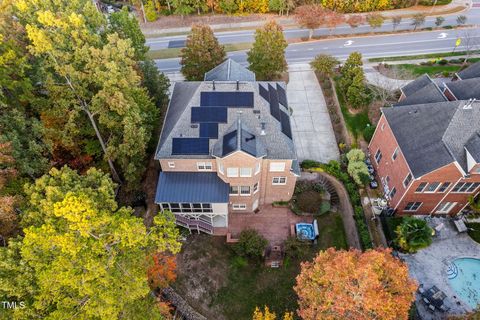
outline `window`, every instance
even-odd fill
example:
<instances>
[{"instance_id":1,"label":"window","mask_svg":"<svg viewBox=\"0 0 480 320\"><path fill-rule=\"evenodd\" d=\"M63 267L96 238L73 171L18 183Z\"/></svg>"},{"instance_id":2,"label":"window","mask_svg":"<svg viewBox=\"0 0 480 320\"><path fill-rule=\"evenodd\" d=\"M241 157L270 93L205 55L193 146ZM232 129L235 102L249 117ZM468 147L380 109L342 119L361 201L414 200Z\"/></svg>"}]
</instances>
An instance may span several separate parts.
<instances>
[{"instance_id":1,"label":"window","mask_svg":"<svg viewBox=\"0 0 480 320\"><path fill-rule=\"evenodd\" d=\"M449 187L450 183L451 182L446 182L442 184L437 191L438 192L443 193L441 192L445 192L448 187Z\"/></svg>"},{"instance_id":2,"label":"window","mask_svg":"<svg viewBox=\"0 0 480 320\"><path fill-rule=\"evenodd\" d=\"M211 171L212 169L212 163L210 162L197 162L197 169L200 171Z\"/></svg>"},{"instance_id":3,"label":"window","mask_svg":"<svg viewBox=\"0 0 480 320\"><path fill-rule=\"evenodd\" d=\"M238 195L239 193L239 187L237 186L230 186L230 190L229 194L232 195Z\"/></svg>"},{"instance_id":4,"label":"window","mask_svg":"<svg viewBox=\"0 0 480 320\"><path fill-rule=\"evenodd\" d=\"M240 168L240 177L251 177L252 175L252 169L250 168Z\"/></svg>"},{"instance_id":5,"label":"window","mask_svg":"<svg viewBox=\"0 0 480 320\"><path fill-rule=\"evenodd\" d=\"M392 155L392 161L393 161L397 158L398 154L398 146L394 151Z\"/></svg>"},{"instance_id":6,"label":"window","mask_svg":"<svg viewBox=\"0 0 480 320\"><path fill-rule=\"evenodd\" d=\"M463 182L459 182L453 187L452 192L461 193L470 193L476 190L480 184L480 183L475 183L469 182L467 183Z\"/></svg>"},{"instance_id":7,"label":"window","mask_svg":"<svg viewBox=\"0 0 480 320\"><path fill-rule=\"evenodd\" d=\"M168 167L171 168L175 168L175 162L168 162Z\"/></svg>"},{"instance_id":8,"label":"window","mask_svg":"<svg viewBox=\"0 0 480 320\"><path fill-rule=\"evenodd\" d=\"M240 195L245 196L251 195L250 194L250 186L241 186L240 189Z\"/></svg>"},{"instance_id":9,"label":"window","mask_svg":"<svg viewBox=\"0 0 480 320\"><path fill-rule=\"evenodd\" d=\"M258 183L255 183L253 187L253 193L256 194L254 193L258 192Z\"/></svg>"},{"instance_id":10,"label":"window","mask_svg":"<svg viewBox=\"0 0 480 320\"><path fill-rule=\"evenodd\" d=\"M394 195L395 197L396 192L396 188L395 187L391 190L390 194L389 194L391 199L393 199Z\"/></svg>"},{"instance_id":11,"label":"window","mask_svg":"<svg viewBox=\"0 0 480 320\"><path fill-rule=\"evenodd\" d=\"M285 163L281 162L273 162L271 163L270 164L270 172L281 172L285 171Z\"/></svg>"},{"instance_id":12,"label":"window","mask_svg":"<svg viewBox=\"0 0 480 320\"><path fill-rule=\"evenodd\" d=\"M458 203L456 202L442 202L438 207L436 211L438 213L449 213L452 208Z\"/></svg>"},{"instance_id":13,"label":"window","mask_svg":"<svg viewBox=\"0 0 480 320\"><path fill-rule=\"evenodd\" d=\"M431 182L428 186L424 191L424 192L428 193L432 193L436 191L436 190L440 184L439 182Z\"/></svg>"},{"instance_id":14,"label":"window","mask_svg":"<svg viewBox=\"0 0 480 320\"><path fill-rule=\"evenodd\" d=\"M191 206L190 203L182 203L181 206L182 212L192 212Z\"/></svg>"},{"instance_id":15,"label":"window","mask_svg":"<svg viewBox=\"0 0 480 320\"><path fill-rule=\"evenodd\" d=\"M412 179L412 175L413 174L409 173L408 174L404 180L403 183L403 185L406 189L407 187L410 183Z\"/></svg>"},{"instance_id":16,"label":"window","mask_svg":"<svg viewBox=\"0 0 480 320\"><path fill-rule=\"evenodd\" d=\"M382 157L382 154L380 149L378 149L375 155L375 160L377 163L378 165Z\"/></svg>"},{"instance_id":17,"label":"window","mask_svg":"<svg viewBox=\"0 0 480 320\"><path fill-rule=\"evenodd\" d=\"M422 202L409 202L406 206L404 210L405 211L417 211L420 207L422 204Z\"/></svg>"},{"instance_id":18,"label":"window","mask_svg":"<svg viewBox=\"0 0 480 320\"><path fill-rule=\"evenodd\" d=\"M224 175L224 168L223 163L219 163L218 166L218 170L220 174Z\"/></svg>"},{"instance_id":19,"label":"window","mask_svg":"<svg viewBox=\"0 0 480 320\"><path fill-rule=\"evenodd\" d=\"M477 167L472 170L472 173L477 174L479 174L480 172L480 167L477 166Z\"/></svg>"},{"instance_id":20,"label":"window","mask_svg":"<svg viewBox=\"0 0 480 320\"><path fill-rule=\"evenodd\" d=\"M382 131L384 131L385 123L382 123L381 128Z\"/></svg>"},{"instance_id":21,"label":"window","mask_svg":"<svg viewBox=\"0 0 480 320\"><path fill-rule=\"evenodd\" d=\"M261 164L262 163L258 162L256 164L255 171L255 175L256 175L260 172Z\"/></svg>"},{"instance_id":22,"label":"window","mask_svg":"<svg viewBox=\"0 0 480 320\"><path fill-rule=\"evenodd\" d=\"M273 179L272 184L275 185L285 185L286 183L286 177L273 177Z\"/></svg>"},{"instance_id":23,"label":"window","mask_svg":"<svg viewBox=\"0 0 480 320\"><path fill-rule=\"evenodd\" d=\"M200 203L193 203L192 205L193 209L193 212L202 212L202 207Z\"/></svg>"},{"instance_id":24,"label":"window","mask_svg":"<svg viewBox=\"0 0 480 320\"><path fill-rule=\"evenodd\" d=\"M238 177L239 172L238 168L227 168L227 177Z\"/></svg>"},{"instance_id":25,"label":"window","mask_svg":"<svg viewBox=\"0 0 480 320\"><path fill-rule=\"evenodd\" d=\"M246 204L233 204L232 207L233 210L246 210Z\"/></svg>"},{"instance_id":26,"label":"window","mask_svg":"<svg viewBox=\"0 0 480 320\"><path fill-rule=\"evenodd\" d=\"M419 184L415 191L416 192L418 193L423 192L423 191L427 185L427 183L425 182L423 182Z\"/></svg>"}]
</instances>

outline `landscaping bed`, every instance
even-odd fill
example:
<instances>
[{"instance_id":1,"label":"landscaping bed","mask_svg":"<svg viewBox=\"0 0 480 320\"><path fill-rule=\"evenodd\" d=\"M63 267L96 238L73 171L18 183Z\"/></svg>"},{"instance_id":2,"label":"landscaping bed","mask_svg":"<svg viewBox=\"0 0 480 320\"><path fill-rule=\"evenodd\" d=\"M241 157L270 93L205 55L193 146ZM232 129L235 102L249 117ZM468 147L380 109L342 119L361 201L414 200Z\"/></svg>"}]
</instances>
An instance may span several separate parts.
<instances>
[{"instance_id":1,"label":"landscaping bed","mask_svg":"<svg viewBox=\"0 0 480 320\"><path fill-rule=\"evenodd\" d=\"M341 217L339 213L327 213L317 218L320 235L316 244L304 243L290 239L300 249L290 256L288 254L282 267L274 269L265 266L259 261L250 261L235 254L231 247L225 243L225 238L200 234L190 235L177 257L178 271L178 279L173 285L174 289L195 309L209 319L221 319L250 320L256 306L262 307L266 305L278 314L282 314L286 310L295 312L298 307L296 294L293 290L295 279L300 270L300 262L312 259L318 251L331 247L339 249L347 249L346 238Z\"/></svg>"},{"instance_id":2,"label":"landscaping bed","mask_svg":"<svg viewBox=\"0 0 480 320\"><path fill-rule=\"evenodd\" d=\"M298 181L295 187L294 195L291 201L291 210L295 213L299 215L320 215L325 213L330 210L330 205L328 197L325 193L324 188L322 184L317 182L303 181Z\"/></svg>"},{"instance_id":3,"label":"landscaping bed","mask_svg":"<svg viewBox=\"0 0 480 320\"><path fill-rule=\"evenodd\" d=\"M466 225L469 229L468 233L471 238L478 243L480 243L480 223L476 222L477 223L466 223Z\"/></svg>"}]
</instances>

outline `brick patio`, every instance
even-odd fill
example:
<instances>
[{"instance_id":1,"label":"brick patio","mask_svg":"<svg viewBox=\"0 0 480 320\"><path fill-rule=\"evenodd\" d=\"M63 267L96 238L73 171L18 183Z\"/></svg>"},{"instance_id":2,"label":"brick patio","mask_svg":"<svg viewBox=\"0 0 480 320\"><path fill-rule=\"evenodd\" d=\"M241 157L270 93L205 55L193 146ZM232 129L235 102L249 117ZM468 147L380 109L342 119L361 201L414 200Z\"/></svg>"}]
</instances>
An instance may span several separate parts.
<instances>
[{"instance_id":1,"label":"brick patio","mask_svg":"<svg viewBox=\"0 0 480 320\"><path fill-rule=\"evenodd\" d=\"M287 239L290 234L290 225L302 222L312 223L314 217L304 216L298 216L291 212L289 208L281 207L274 207L270 205L267 205L262 207L258 213L229 213L229 223L228 232L236 239L242 230L249 228L255 229L267 239L271 245L280 245Z\"/></svg>"}]
</instances>

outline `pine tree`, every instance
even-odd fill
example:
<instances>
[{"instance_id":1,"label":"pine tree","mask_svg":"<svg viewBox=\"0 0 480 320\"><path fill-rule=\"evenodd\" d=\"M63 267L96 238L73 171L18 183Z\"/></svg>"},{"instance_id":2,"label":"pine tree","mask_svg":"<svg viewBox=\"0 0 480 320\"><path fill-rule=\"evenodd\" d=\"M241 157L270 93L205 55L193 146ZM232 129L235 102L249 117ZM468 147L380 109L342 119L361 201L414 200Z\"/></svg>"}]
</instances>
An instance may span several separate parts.
<instances>
[{"instance_id":1,"label":"pine tree","mask_svg":"<svg viewBox=\"0 0 480 320\"><path fill-rule=\"evenodd\" d=\"M255 35L255 41L251 50L247 54L248 58L247 59L250 65L249 69L253 71L256 75L257 79L262 80L271 80L287 69L287 65L285 57L285 50L287 46L287 43L284 37L282 28L274 21L270 21L261 28L256 30Z\"/></svg>"},{"instance_id":2,"label":"pine tree","mask_svg":"<svg viewBox=\"0 0 480 320\"><path fill-rule=\"evenodd\" d=\"M224 47L219 44L211 29L208 25L193 25L191 33L188 37L186 43L186 47L182 49L181 56L181 71L187 80L192 81L198 81L203 80L204 74L222 62L226 58Z\"/></svg>"}]
</instances>

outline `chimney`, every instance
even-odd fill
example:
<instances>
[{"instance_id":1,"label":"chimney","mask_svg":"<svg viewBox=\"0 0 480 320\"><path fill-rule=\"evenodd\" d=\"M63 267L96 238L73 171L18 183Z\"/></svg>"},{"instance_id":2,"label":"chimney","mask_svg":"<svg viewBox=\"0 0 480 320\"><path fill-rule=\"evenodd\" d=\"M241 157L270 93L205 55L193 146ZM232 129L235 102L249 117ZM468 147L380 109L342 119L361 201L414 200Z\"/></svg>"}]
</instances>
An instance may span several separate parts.
<instances>
[{"instance_id":1,"label":"chimney","mask_svg":"<svg viewBox=\"0 0 480 320\"><path fill-rule=\"evenodd\" d=\"M236 90L239 91L239 80L237 80L236 83Z\"/></svg>"},{"instance_id":2,"label":"chimney","mask_svg":"<svg viewBox=\"0 0 480 320\"><path fill-rule=\"evenodd\" d=\"M213 80L212 83L213 86L213 90L215 90L215 80Z\"/></svg>"}]
</instances>

